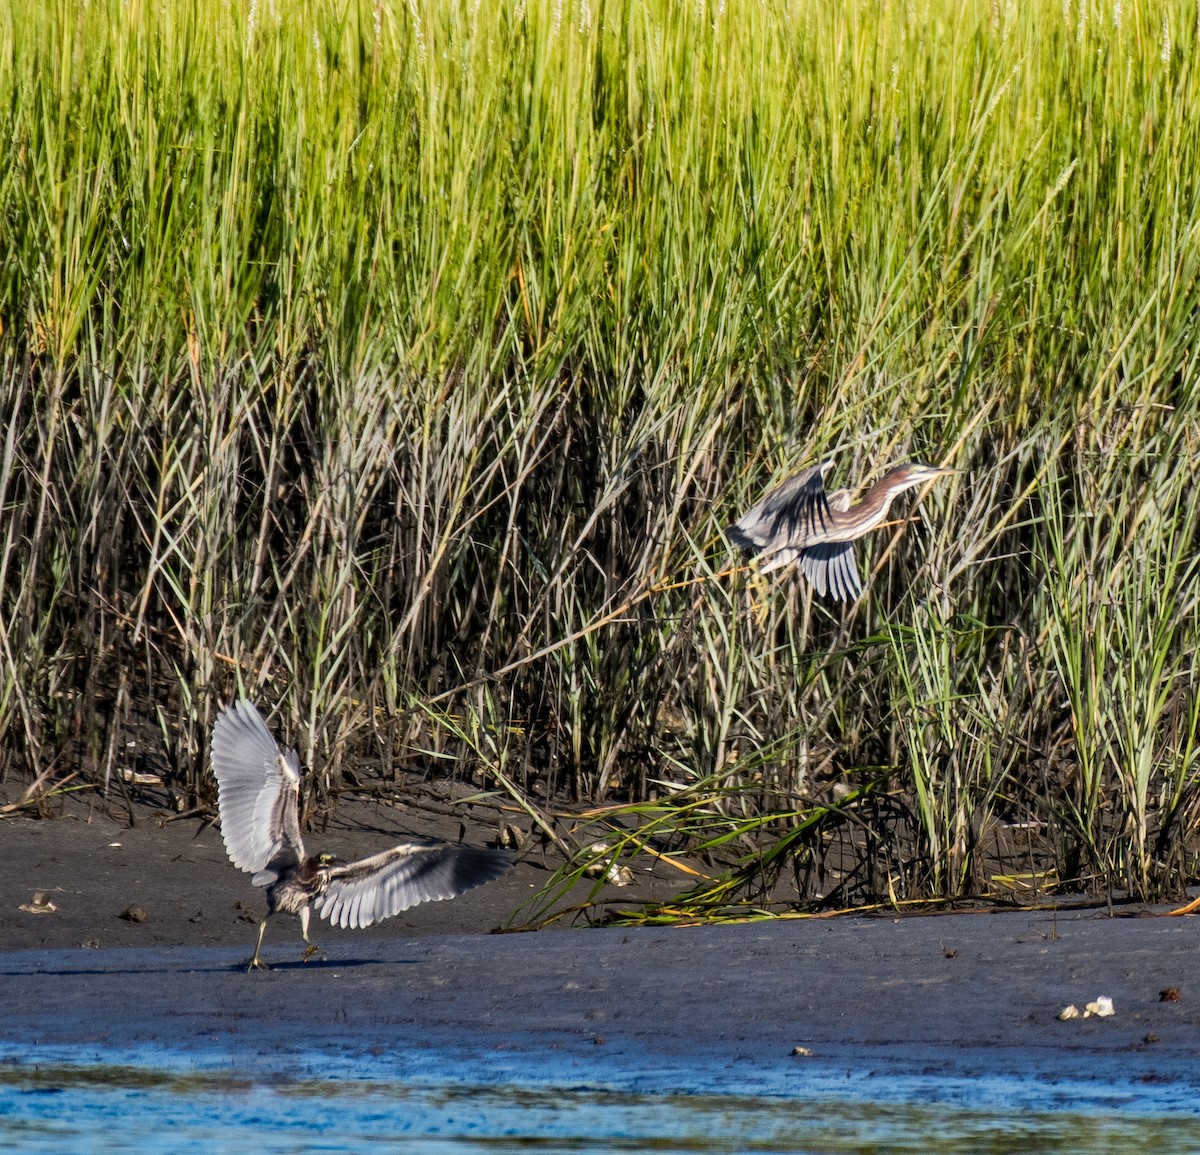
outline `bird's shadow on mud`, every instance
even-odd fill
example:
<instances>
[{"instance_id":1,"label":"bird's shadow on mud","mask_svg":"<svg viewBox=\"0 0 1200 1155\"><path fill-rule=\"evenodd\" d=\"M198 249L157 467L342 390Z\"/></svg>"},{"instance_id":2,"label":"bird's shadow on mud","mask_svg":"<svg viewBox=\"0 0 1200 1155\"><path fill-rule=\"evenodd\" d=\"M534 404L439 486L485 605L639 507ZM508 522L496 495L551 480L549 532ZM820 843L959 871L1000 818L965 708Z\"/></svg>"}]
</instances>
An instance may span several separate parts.
<instances>
[{"instance_id":1,"label":"bird's shadow on mud","mask_svg":"<svg viewBox=\"0 0 1200 1155\"><path fill-rule=\"evenodd\" d=\"M323 969L340 969L370 966L386 966L419 965L420 960L412 959L398 959L392 960L376 958L336 959L322 957L318 959L273 962L268 965L268 972L283 971L309 971ZM214 968L218 970L247 970L248 959L230 967Z\"/></svg>"},{"instance_id":2,"label":"bird's shadow on mud","mask_svg":"<svg viewBox=\"0 0 1200 1155\"><path fill-rule=\"evenodd\" d=\"M124 975L134 976L163 975L178 976L182 972L200 974L246 973L249 959L230 964L226 963L209 966L149 967L31 968L0 971L0 978L15 978L39 975L58 977L78 977ZM420 959L403 959L356 958L352 959L324 959L304 961L276 962L268 965L268 972L283 971L289 972L324 969L344 969L374 966L420 965Z\"/></svg>"}]
</instances>

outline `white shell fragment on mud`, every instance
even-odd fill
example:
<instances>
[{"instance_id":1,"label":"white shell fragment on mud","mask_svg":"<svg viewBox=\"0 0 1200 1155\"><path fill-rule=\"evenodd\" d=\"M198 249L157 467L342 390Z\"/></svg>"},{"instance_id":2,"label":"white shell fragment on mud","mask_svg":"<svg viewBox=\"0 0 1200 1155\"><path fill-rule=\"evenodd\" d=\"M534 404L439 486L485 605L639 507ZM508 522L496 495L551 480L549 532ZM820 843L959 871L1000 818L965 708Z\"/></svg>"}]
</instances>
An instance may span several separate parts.
<instances>
[{"instance_id":1,"label":"white shell fragment on mud","mask_svg":"<svg viewBox=\"0 0 1200 1155\"><path fill-rule=\"evenodd\" d=\"M584 869L584 876L595 878L607 873L611 868L611 864L605 861L601 856L592 861ZM608 847L601 842L588 847L588 853L599 856L605 855L610 852Z\"/></svg>"},{"instance_id":2,"label":"white shell fragment on mud","mask_svg":"<svg viewBox=\"0 0 1200 1155\"><path fill-rule=\"evenodd\" d=\"M622 887L630 885L634 882L634 878L632 870L628 866L613 864L606 873L606 881L615 886Z\"/></svg>"},{"instance_id":3,"label":"white shell fragment on mud","mask_svg":"<svg viewBox=\"0 0 1200 1155\"><path fill-rule=\"evenodd\" d=\"M1062 1022L1077 1018L1108 1017L1115 1015L1115 1009L1111 997L1103 995L1086 1004L1082 1012L1073 1004L1064 1008L1057 1016Z\"/></svg>"},{"instance_id":4,"label":"white shell fragment on mud","mask_svg":"<svg viewBox=\"0 0 1200 1155\"><path fill-rule=\"evenodd\" d=\"M600 859L594 861L585 868L584 874L589 877L603 877L606 882L619 887L631 885L634 881L633 871L627 866L621 865L616 862L606 862ZM612 853L611 847L602 842L598 842L593 844L588 848L589 852L598 855L606 855Z\"/></svg>"},{"instance_id":5,"label":"white shell fragment on mud","mask_svg":"<svg viewBox=\"0 0 1200 1155\"><path fill-rule=\"evenodd\" d=\"M585 874L590 877L603 877L606 882L619 887L631 885L634 880L633 872L629 867L615 863L607 864L600 861L585 868Z\"/></svg>"},{"instance_id":6,"label":"white shell fragment on mud","mask_svg":"<svg viewBox=\"0 0 1200 1155\"><path fill-rule=\"evenodd\" d=\"M42 914L53 913L58 909L47 892L36 891L29 902L21 905L17 909L32 914Z\"/></svg>"}]
</instances>

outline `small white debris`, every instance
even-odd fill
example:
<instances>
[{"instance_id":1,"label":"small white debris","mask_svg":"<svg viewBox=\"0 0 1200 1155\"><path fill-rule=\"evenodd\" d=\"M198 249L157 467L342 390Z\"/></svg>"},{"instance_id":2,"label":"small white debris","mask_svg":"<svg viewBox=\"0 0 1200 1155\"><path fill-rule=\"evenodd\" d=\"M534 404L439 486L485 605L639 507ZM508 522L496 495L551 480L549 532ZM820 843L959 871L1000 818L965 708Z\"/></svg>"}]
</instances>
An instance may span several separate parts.
<instances>
[{"instance_id":1,"label":"small white debris","mask_svg":"<svg viewBox=\"0 0 1200 1155\"><path fill-rule=\"evenodd\" d=\"M1078 1018L1103 1017L1109 1017L1116 1014L1111 996L1098 996L1095 1000L1086 1004L1082 1012L1074 1005L1066 1006L1057 1016L1059 1020L1066 1021Z\"/></svg>"},{"instance_id":2,"label":"small white debris","mask_svg":"<svg viewBox=\"0 0 1200 1155\"><path fill-rule=\"evenodd\" d=\"M608 868L606 875L606 880L613 885L620 887L631 885L634 881L633 871L627 866L614 864Z\"/></svg>"},{"instance_id":3,"label":"small white debris","mask_svg":"<svg viewBox=\"0 0 1200 1155\"><path fill-rule=\"evenodd\" d=\"M162 778L156 774L136 772L126 768L120 771L123 780L134 785L143 786L160 786L164 785Z\"/></svg>"},{"instance_id":4,"label":"small white debris","mask_svg":"<svg viewBox=\"0 0 1200 1155\"><path fill-rule=\"evenodd\" d=\"M603 859L612 854L612 846L602 842L594 842L588 848L588 854L593 856L594 861L588 863L588 867L582 871L591 878L597 878L608 869Z\"/></svg>"},{"instance_id":5,"label":"small white debris","mask_svg":"<svg viewBox=\"0 0 1200 1155\"><path fill-rule=\"evenodd\" d=\"M58 909L47 892L38 891L34 893L29 903L21 904L18 909L31 914L44 914L53 913Z\"/></svg>"},{"instance_id":6,"label":"small white debris","mask_svg":"<svg viewBox=\"0 0 1200 1155\"><path fill-rule=\"evenodd\" d=\"M616 862L604 862L603 857L612 853L612 848L603 842L597 842L588 847L588 852L598 857L584 869L584 874L589 877L603 877L604 881L619 887L631 885L634 881L633 871L627 866L621 865Z\"/></svg>"},{"instance_id":7,"label":"small white debris","mask_svg":"<svg viewBox=\"0 0 1200 1155\"><path fill-rule=\"evenodd\" d=\"M795 1057L811 1057L813 1053L810 1048L798 1045L792 1049L791 1055Z\"/></svg>"}]
</instances>

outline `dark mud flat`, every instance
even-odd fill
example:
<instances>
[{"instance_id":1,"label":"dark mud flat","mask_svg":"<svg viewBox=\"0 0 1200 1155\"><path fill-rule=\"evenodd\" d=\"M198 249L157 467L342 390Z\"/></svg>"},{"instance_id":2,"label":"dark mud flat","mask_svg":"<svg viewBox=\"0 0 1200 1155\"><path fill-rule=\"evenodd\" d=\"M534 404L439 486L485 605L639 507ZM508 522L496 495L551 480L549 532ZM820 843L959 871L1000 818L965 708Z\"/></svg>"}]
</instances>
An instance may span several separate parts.
<instances>
[{"instance_id":1,"label":"dark mud flat","mask_svg":"<svg viewBox=\"0 0 1200 1155\"><path fill-rule=\"evenodd\" d=\"M0 951L30 948L161 946L244 946L250 952L266 905L263 892L229 862L216 824L196 818L177 820L163 807L138 806L133 827L125 814L72 799L59 817L43 820L21 817L0 820ZM374 936L406 939L415 935L484 932L513 918L523 920L523 905L544 885L561 860L527 848L513 873L451 901L422 904L372 929ZM311 852L331 851L346 859L373 854L413 835L476 846L496 845L497 825L478 820L466 806L461 819L344 800L323 830L305 833ZM615 898L667 896L679 888L679 877L660 869L638 875L638 885L625 891L609 889ZM358 935L318 921L314 937L324 946L355 942ZM269 929L267 942L299 939L298 922L283 918ZM53 903L54 911L38 914L28 910L38 893ZM121 917L132 905L145 913L143 922Z\"/></svg>"},{"instance_id":2,"label":"dark mud flat","mask_svg":"<svg viewBox=\"0 0 1200 1155\"><path fill-rule=\"evenodd\" d=\"M76 1062L167 1062L193 1070L226 1070L251 1079L398 1079L414 1083L620 1088L628 1092L784 1095L827 1091L924 1100L944 1095L965 1103L1019 1093L1026 1106L1146 1105L1153 1111L1195 1113L1200 1104L1200 987L1196 981L1200 924L1194 920L1029 913L795 921L719 927L384 939L367 933L337 941L320 959L300 965L293 941L267 948L273 971L246 975L240 964L247 951L226 947L11 951L0 955L0 1052L13 1064ZM1109 995L1117 1011L1112 1018L1060 1022L1060 1008Z\"/></svg>"},{"instance_id":3,"label":"dark mud flat","mask_svg":"<svg viewBox=\"0 0 1200 1155\"><path fill-rule=\"evenodd\" d=\"M158 1151L166 1131L194 1149L267 1151L409 1149L400 1136L423 1135L439 1153L523 1150L522 1143L562 1144L573 1150L982 1151L1200 1151L1200 920L1032 912L800 920L716 927L479 933L515 921L558 863L543 850L528 850L510 876L452 901L422 905L363 933L313 926L323 954L302 965L297 923L281 917L267 931L268 974L244 973L264 901L227 859L214 826L141 808L133 828L119 816L77 803L55 821L8 819L0 830L0 1148L24 1151L97 1150ZM349 855L370 853L411 832L482 846L495 840L495 824L467 806L462 819L358 803L344 805L309 845ZM679 890L680 873L659 862L607 897L628 906ZM1059 1009L1110 996L1114 1017L1060 1022ZM35 892L48 896L53 912L26 911ZM146 910L145 922L120 918L132 903Z\"/></svg>"}]
</instances>

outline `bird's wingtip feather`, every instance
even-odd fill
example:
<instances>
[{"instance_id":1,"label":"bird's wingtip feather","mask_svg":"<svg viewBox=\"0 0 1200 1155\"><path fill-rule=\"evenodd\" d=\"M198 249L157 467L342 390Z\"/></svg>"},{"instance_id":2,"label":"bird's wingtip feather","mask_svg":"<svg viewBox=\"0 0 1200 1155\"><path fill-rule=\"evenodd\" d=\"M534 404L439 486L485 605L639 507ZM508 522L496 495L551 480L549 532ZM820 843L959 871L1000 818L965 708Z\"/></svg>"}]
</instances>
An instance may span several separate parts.
<instances>
[{"instance_id":1,"label":"bird's wingtip feather","mask_svg":"<svg viewBox=\"0 0 1200 1155\"><path fill-rule=\"evenodd\" d=\"M736 548L745 550L757 548L757 543L752 539L742 530L738 524L728 526L725 532L728 541Z\"/></svg>"}]
</instances>

